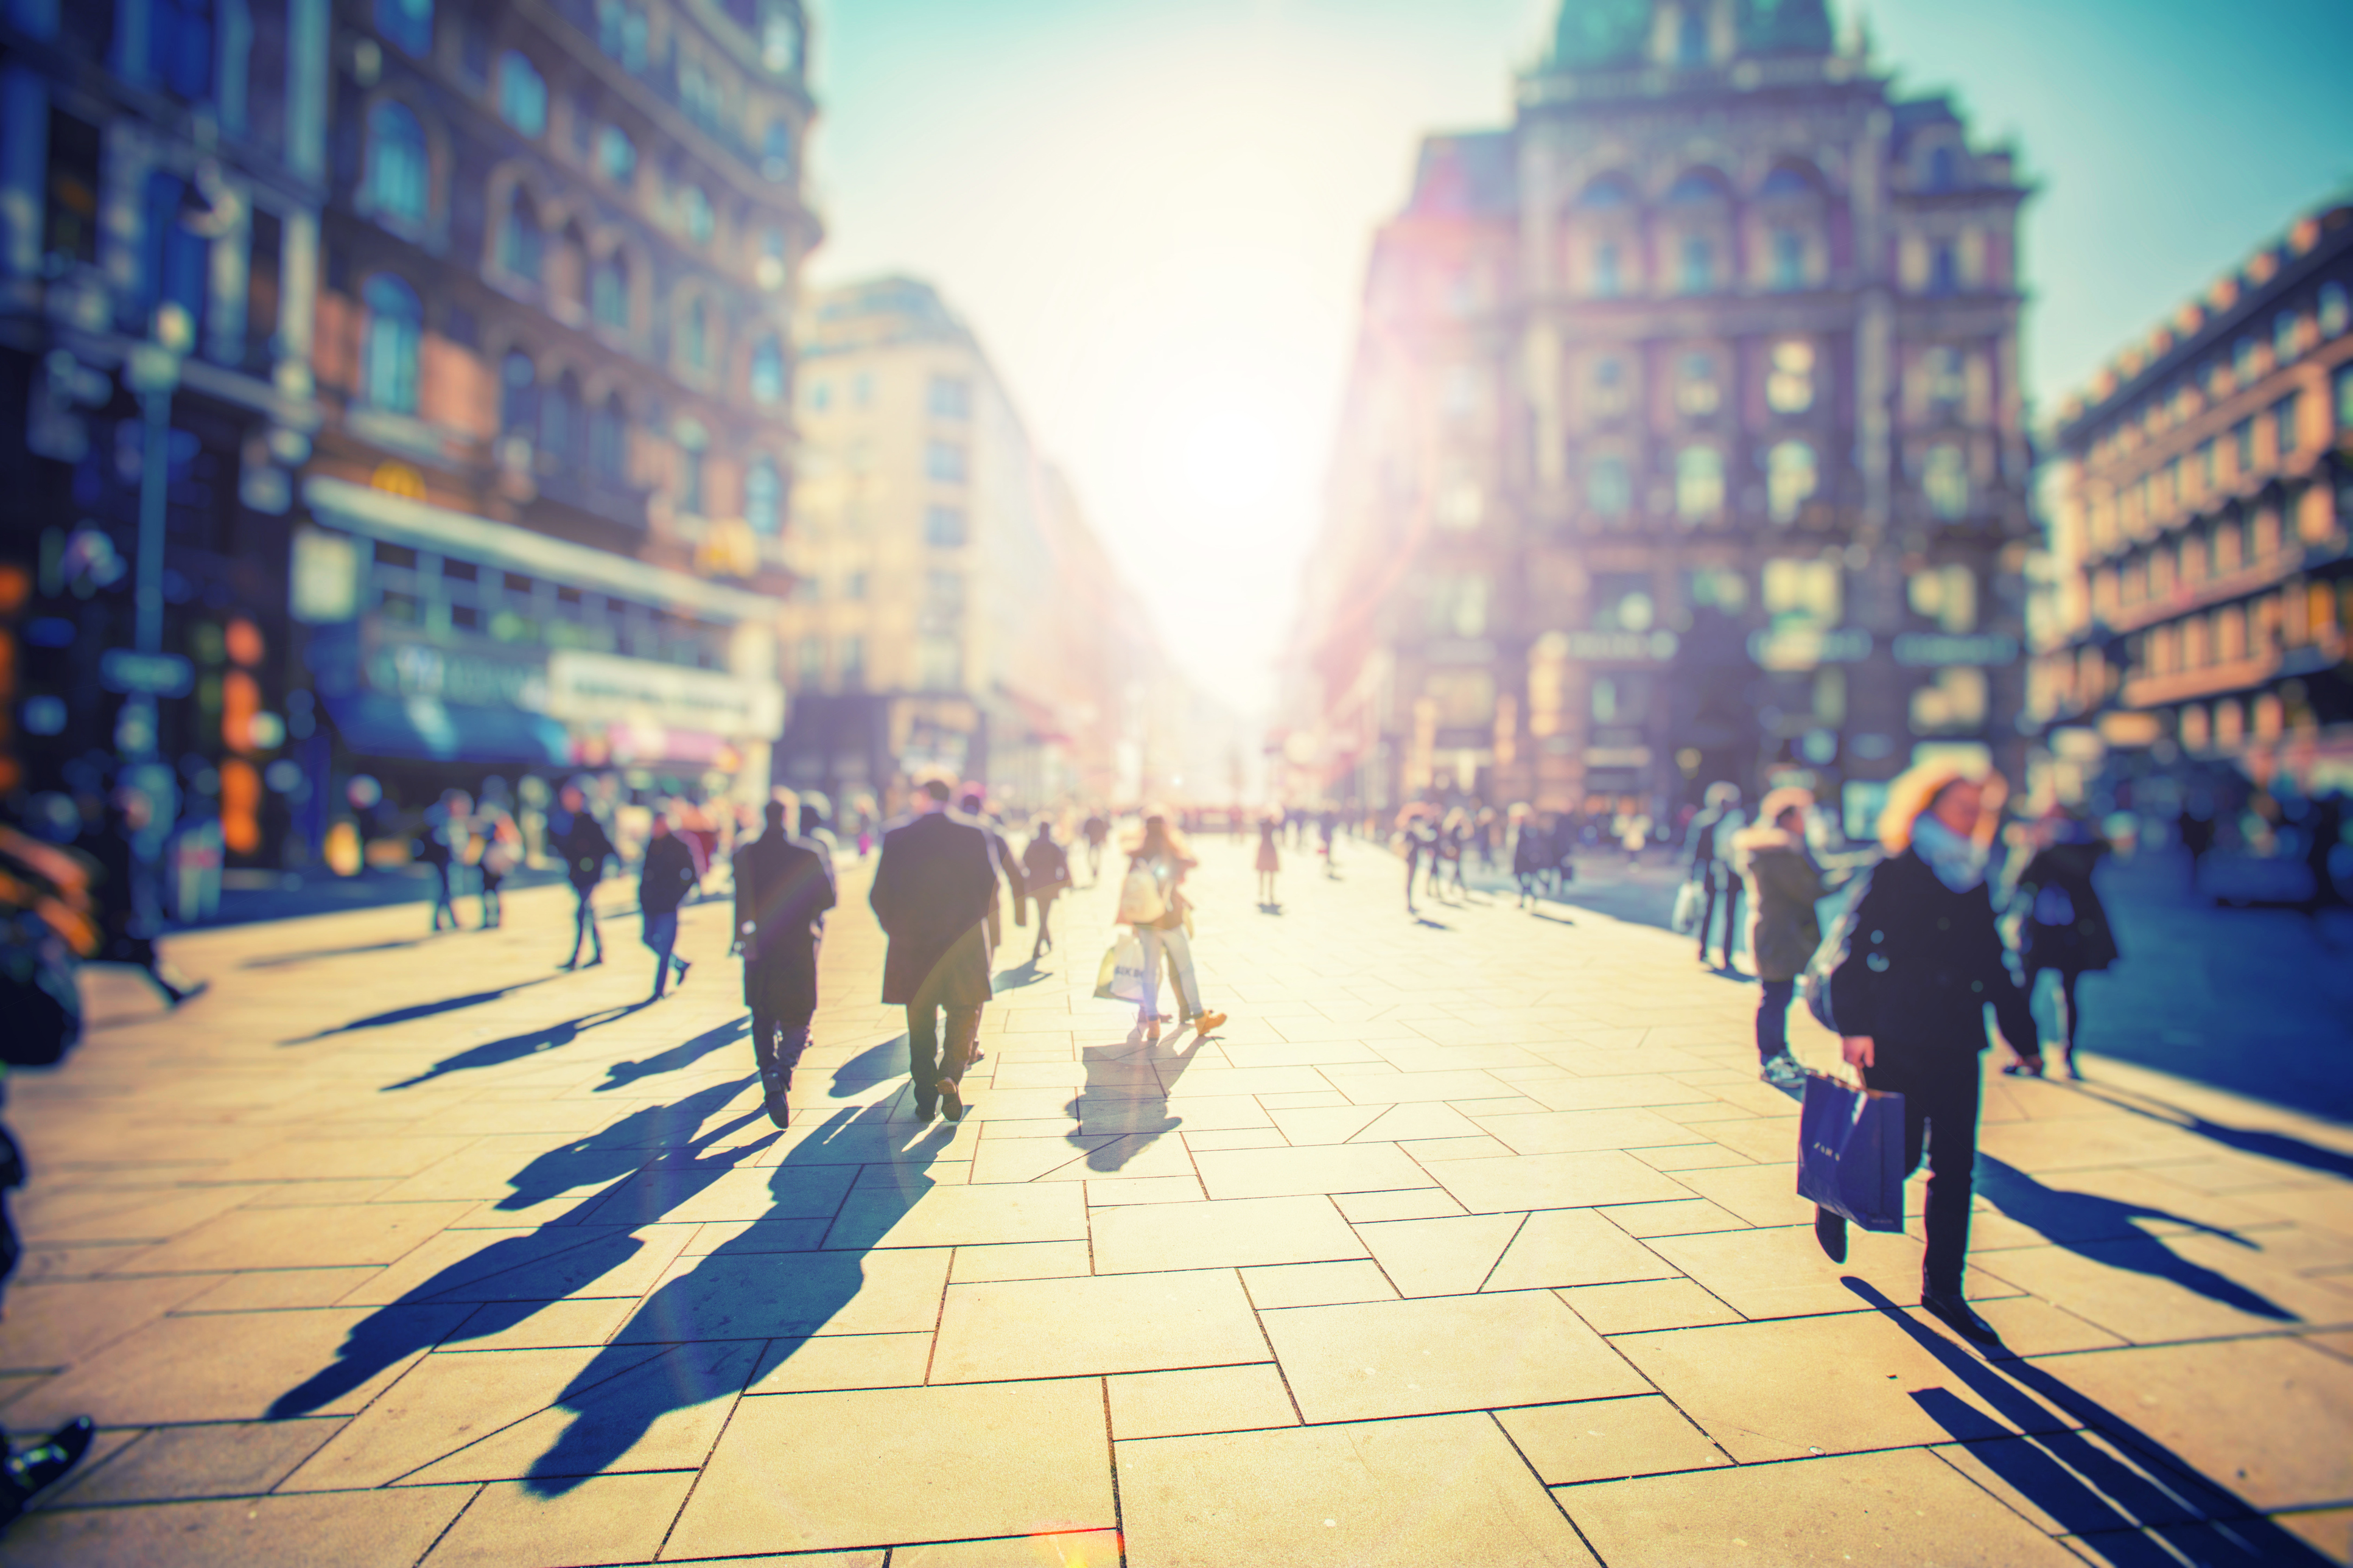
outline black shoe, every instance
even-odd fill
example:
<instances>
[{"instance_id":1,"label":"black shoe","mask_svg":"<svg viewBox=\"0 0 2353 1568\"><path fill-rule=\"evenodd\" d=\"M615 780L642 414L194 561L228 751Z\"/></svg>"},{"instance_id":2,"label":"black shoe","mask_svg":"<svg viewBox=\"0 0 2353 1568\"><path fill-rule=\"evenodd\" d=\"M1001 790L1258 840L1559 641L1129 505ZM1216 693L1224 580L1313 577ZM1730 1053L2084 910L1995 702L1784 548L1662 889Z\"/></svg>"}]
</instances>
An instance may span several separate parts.
<instances>
[{"instance_id":1,"label":"black shoe","mask_svg":"<svg viewBox=\"0 0 2353 1568\"><path fill-rule=\"evenodd\" d=\"M938 1083L942 1117L951 1123L960 1122L965 1113L965 1107L960 1092L960 1087L955 1080L943 1077Z\"/></svg>"},{"instance_id":2,"label":"black shoe","mask_svg":"<svg viewBox=\"0 0 2353 1568\"><path fill-rule=\"evenodd\" d=\"M77 1416L38 1442L6 1458L0 1470L5 1470L5 1483L0 1491L9 1494L0 1510L13 1516L32 1496L67 1474L84 1455L94 1440L95 1426L90 1416Z\"/></svg>"},{"instance_id":3,"label":"black shoe","mask_svg":"<svg viewBox=\"0 0 2353 1568\"><path fill-rule=\"evenodd\" d=\"M927 1124L938 1115L937 1104L919 1102L915 1106L917 1120L920 1124Z\"/></svg>"},{"instance_id":4,"label":"black shoe","mask_svg":"<svg viewBox=\"0 0 2353 1568\"><path fill-rule=\"evenodd\" d=\"M1847 1221L1844 1216L1818 1205L1815 1225L1817 1239L1826 1255L1835 1263L1844 1263L1847 1257Z\"/></svg>"},{"instance_id":5,"label":"black shoe","mask_svg":"<svg viewBox=\"0 0 2353 1568\"><path fill-rule=\"evenodd\" d=\"M676 984L682 985L691 966L687 961L673 958L672 962L676 966Z\"/></svg>"},{"instance_id":6,"label":"black shoe","mask_svg":"<svg viewBox=\"0 0 2353 1568\"><path fill-rule=\"evenodd\" d=\"M1971 1308L1958 1292L1923 1292L1920 1306L1967 1341L1985 1346L1999 1346L2001 1342L1999 1332Z\"/></svg>"},{"instance_id":7,"label":"black shoe","mask_svg":"<svg viewBox=\"0 0 2353 1568\"><path fill-rule=\"evenodd\" d=\"M789 1111L787 1094L790 1079L769 1079L765 1085L765 1111L774 1125L781 1131L788 1126Z\"/></svg>"}]
</instances>

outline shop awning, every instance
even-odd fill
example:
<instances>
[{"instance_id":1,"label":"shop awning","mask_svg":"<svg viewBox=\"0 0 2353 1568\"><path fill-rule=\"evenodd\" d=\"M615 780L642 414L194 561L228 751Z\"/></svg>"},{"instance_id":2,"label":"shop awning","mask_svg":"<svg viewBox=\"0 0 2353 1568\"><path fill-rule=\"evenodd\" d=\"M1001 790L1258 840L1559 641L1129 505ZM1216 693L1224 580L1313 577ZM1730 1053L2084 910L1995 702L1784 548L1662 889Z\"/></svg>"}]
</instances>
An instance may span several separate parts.
<instances>
[{"instance_id":1,"label":"shop awning","mask_svg":"<svg viewBox=\"0 0 2353 1568\"><path fill-rule=\"evenodd\" d=\"M470 707L421 697L399 698L373 692L326 698L328 710L347 748L364 756L564 768L573 762L570 737L563 725L545 716L519 710Z\"/></svg>"}]
</instances>

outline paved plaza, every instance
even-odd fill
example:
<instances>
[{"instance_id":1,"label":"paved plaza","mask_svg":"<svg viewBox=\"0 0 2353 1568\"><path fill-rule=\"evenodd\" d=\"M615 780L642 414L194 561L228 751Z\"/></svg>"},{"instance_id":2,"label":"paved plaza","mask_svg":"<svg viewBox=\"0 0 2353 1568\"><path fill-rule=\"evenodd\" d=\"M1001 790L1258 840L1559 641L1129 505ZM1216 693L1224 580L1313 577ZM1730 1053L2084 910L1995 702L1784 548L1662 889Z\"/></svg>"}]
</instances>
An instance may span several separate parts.
<instances>
[{"instance_id":1,"label":"paved plaza","mask_svg":"<svg viewBox=\"0 0 2353 1568\"><path fill-rule=\"evenodd\" d=\"M1113 893L1082 890L1055 910L1063 947L1033 973L1011 930L961 1126L913 1121L900 1014L877 1004L883 946L849 868L788 1132L761 1114L722 900L685 910L683 991L652 1005L626 886L607 888L607 966L558 974L569 915L560 889L517 894L502 931L426 938L421 908L361 910L183 936L173 957L213 989L174 1016L120 973L92 973L92 1034L62 1070L11 1079L8 1112L35 1173L16 1208L29 1247L0 1325L0 1402L18 1433L88 1411L104 1429L89 1461L0 1540L0 1564L480 1564L1231 1565L2343 1563L2353 1558L2353 1130L2101 1057L2082 1087L1989 1077L1970 1289L2013 1353L1983 1357L1917 1310L1918 1238L1860 1234L1845 1267L1825 1259L1793 1189L1796 1103L1755 1078L1752 986L1697 968L1687 940L1592 909L1475 901L1406 918L1388 857L1345 844L1341 881L1293 856L1280 915L1253 910L1247 850L1220 840L1208 847L1196 948L1223 1030L1141 1045L1128 1010L1091 997ZM1799 1054L1827 1066L1835 1043L1798 1016Z\"/></svg>"}]
</instances>

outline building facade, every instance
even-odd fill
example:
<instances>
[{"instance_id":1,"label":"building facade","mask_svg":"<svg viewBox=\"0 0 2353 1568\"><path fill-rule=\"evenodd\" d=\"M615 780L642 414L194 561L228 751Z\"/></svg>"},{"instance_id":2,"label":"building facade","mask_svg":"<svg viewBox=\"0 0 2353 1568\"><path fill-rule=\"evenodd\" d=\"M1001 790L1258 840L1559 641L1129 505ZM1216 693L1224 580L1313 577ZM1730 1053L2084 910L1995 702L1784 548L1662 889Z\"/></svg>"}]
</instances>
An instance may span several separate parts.
<instances>
[{"instance_id":1,"label":"building facade","mask_svg":"<svg viewBox=\"0 0 2353 1568\"><path fill-rule=\"evenodd\" d=\"M1141 787L1143 693L1158 663L1146 626L1060 474L1040 457L976 338L927 283L889 276L812 293L802 312L799 421L807 442L786 551L797 585L785 614L786 674L795 706L777 773L784 783L889 806L911 773L933 767L983 783L1007 802L1036 805L1069 798L1134 799Z\"/></svg>"},{"instance_id":2,"label":"building facade","mask_svg":"<svg viewBox=\"0 0 2353 1568\"><path fill-rule=\"evenodd\" d=\"M2285 776L2303 793L2353 788L2353 683L2346 630L2353 622L2353 208L2337 205L2304 217L2110 362L2090 386L2057 410L2050 584L2038 616L2031 710L2049 736L2053 793L2076 801L2137 776L2164 795L2209 769L2260 787Z\"/></svg>"},{"instance_id":3,"label":"building facade","mask_svg":"<svg viewBox=\"0 0 2353 1568\"><path fill-rule=\"evenodd\" d=\"M790 312L800 261L820 231L801 194L799 156L813 110L804 81L807 25L796 0L562 0L543 6L473 5L445 0L345 0L332 40L329 174L313 362L323 423L301 488L295 595L319 704L333 725L335 773L361 771L413 796L485 777L613 766L639 789L764 798L783 713L774 636L792 467Z\"/></svg>"},{"instance_id":4,"label":"building facade","mask_svg":"<svg viewBox=\"0 0 2353 1568\"><path fill-rule=\"evenodd\" d=\"M1929 748L1957 748L2017 768L2029 458L2018 379L2018 213L2026 195L2007 151L1980 145L1945 100L1900 100L1857 42L1838 40L1820 0L1567 0L1546 62L1522 79L1511 129L1427 140L1406 208L1376 237L1324 528L1288 675L1289 755L1320 776L1322 792L1380 809L1425 795L1667 817L1710 782L1803 777L1867 816L1877 786Z\"/></svg>"},{"instance_id":5,"label":"building facade","mask_svg":"<svg viewBox=\"0 0 2353 1568\"><path fill-rule=\"evenodd\" d=\"M158 836L184 812L216 822L233 857L267 856L289 826L289 801L269 783L285 738L287 542L291 479L322 417L309 374L314 264L326 188L326 0L242 0L216 6L22 0L0 16L0 482L10 499L0 530L6 751L0 793L92 801L112 787L142 798Z\"/></svg>"}]
</instances>

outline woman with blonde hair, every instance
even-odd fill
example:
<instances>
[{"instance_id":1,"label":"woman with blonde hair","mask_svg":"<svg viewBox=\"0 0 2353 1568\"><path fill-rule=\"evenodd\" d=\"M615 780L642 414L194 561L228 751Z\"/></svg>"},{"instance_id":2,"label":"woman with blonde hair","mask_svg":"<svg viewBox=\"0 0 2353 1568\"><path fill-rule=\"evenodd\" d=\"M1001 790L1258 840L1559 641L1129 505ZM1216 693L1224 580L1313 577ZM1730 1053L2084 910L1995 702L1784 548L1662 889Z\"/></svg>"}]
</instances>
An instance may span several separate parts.
<instances>
[{"instance_id":1,"label":"woman with blonde hair","mask_svg":"<svg viewBox=\"0 0 2353 1568\"><path fill-rule=\"evenodd\" d=\"M1139 1019L1146 1043L1156 1043L1161 1037L1158 988L1164 954L1176 983L1180 1024L1191 1022L1198 1037L1206 1037L1227 1020L1227 1014L1206 1009L1201 1003L1186 927L1187 902L1180 889L1184 877L1198 864L1183 832L1157 810L1144 816L1141 832L1124 843L1131 860L1122 887L1117 920L1134 928L1143 951L1144 974Z\"/></svg>"},{"instance_id":2,"label":"woman with blonde hair","mask_svg":"<svg viewBox=\"0 0 2353 1568\"><path fill-rule=\"evenodd\" d=\"M2002 1035L2021 1060L2040 1068L2039 1040L2026 997L2010 973L1987 879L1987 862L2006 787L1998 774L1975 774L1947 763L1918 766L1894 783L1879 829L1887 858L1873 868L1852 906L1850 946L1829 981L1829 1003L1844 1059L1860 1071L1867 1089L1897 1091L1905 1097L1907 1172L1929 1159L1922 1306L1964 1338L1982 1343L1999 1342L1995 1331L1967 1304L1963 1287L1982 1074L1978 1056L1989 1045L1984 1009L1992 1003ZM1818 1209L1817 1235L1834 1261L1845 1258L1844 1219Z\"/></svg>"}]
</instances>

